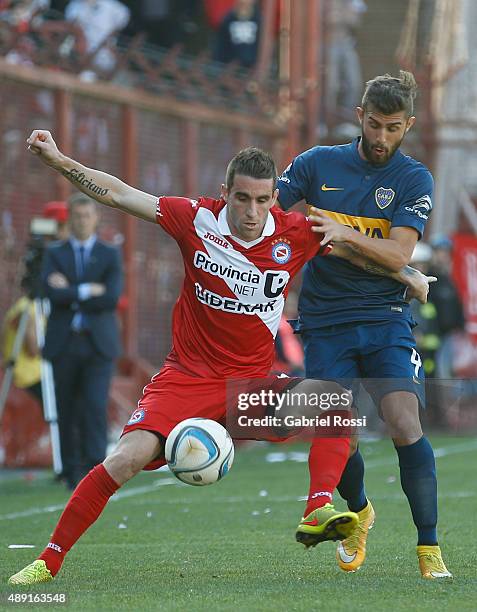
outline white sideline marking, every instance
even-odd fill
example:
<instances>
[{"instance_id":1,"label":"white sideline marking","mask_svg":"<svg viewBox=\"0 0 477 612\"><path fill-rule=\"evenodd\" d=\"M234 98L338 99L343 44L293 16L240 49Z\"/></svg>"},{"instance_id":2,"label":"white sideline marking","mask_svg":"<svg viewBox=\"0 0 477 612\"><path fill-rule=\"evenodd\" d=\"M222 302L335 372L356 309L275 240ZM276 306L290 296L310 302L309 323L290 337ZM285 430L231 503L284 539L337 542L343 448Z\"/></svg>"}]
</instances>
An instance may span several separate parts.
<instances>
[{"instance_id":1,"label":"white sideline marking","mask_svg":"<svg viewBox=\"0 0 477 612\"><path fill-rule=\"evenodd\" d=\"M302 463L308 461L308 454L304 452L269 452L265 457L266 463L281 463L290 461ZM473 440L462 444L456 444L446 447L438 448L434 449L434 454L437 459L453 454L477 450L477 440ZM373 460L367 460L365 457L365 469L397 464L395 455L389 457Z\"/></svg>"},{"instance_id":2,"label":"white sideline marking","mask_svg":"<svg viewBox=\"0 0 477 612\"><path fill-rule=\"evenodd\" d=\"M167 478L165 479L157 480L154 484L150 485L146 485L138 487L128 489L117 493L113 495L110 501L117 501L121 499L130 497L144 493L148 493L161 486L172 485L179 485L179 481L175 478Z\"/></svg>"},{"instance_id":3,"label":"white sideline marking","mask_svg":"<svg viewBox=\"0 0 477 612\"><path fill-rule=\"evenodd\" d=\"M174 478L167 478L165 479L157 480L154 484L131 488L123 491L120 491L111 497L110 501L114 502L124 498L130 497L153 491L160 486L171 485L176 485L180 483ZM45 514L64 509L65 504L57 504L49 506L37 508L31 508L24 511L11 513L4 515L0 515L0 521L5 520L10 520L32 516L40 514Z\"/></svg>"},{"instance_id":4,"label":"white sideline marking","mask_svg":"<svg viewBox=\"0 0 477 612\"><path fill-rule=\"evenodd\" d=\"M64 508L64 504L60 504L56 505L47 506L42 508L31 508L27 510L19 512L11 513L4 515L0 515L0 520L11 520L13 519L27 517L39 514L44 514L57 511Z\"/></svg>"},{"instance_id":5,"label":"white sideline marking","mask_svg":"<svg viewBox=\"0 0 477 612\"><path fill-rule=\"evenodd\" d=\"M435 448L434 451L435 458L438 459L451 455L473 451L477 450L477 440L473 440L459 445L458 443L447 447ZM371 468L397 464L396 456L395 456L374 460L365 460L365 469L369 469Z\"/></svg>"},{"instance_id":6,"label":"white sideline marking","mask_svg":"<svg viewBox=\"0 0 477 612\"><path fill-rule=\"evenodd\" d=\"M180 485L181 483L174 478L164 478L157 481L151 485L146 485L117 492L109 501L118 501L122 499L151 492L160 486L171 485ZM23 511L0 515L0 521L9 520L54 512L64 508L64 504L59 504L37 508L33 508ZM477 440L434 449L434 454L437 459L456 454L477 450ZM396 457L387 457L380 460L370 461L365 461L365 465L366 469L396 464ZM477 496L474 492L461 491L456 493L440 494L438 498L456 497L460 497L464 498ZM222 502L229 503L240 501L245 501L249 498L241 497L236 497L232 498L225 498ZM297 497L280 497L269 500L278 502L291 501L296 501ZM384 496L372 496L376 499L383 497L388 498L394 498L394 494ZM395 498L400 500L401 496L396 494ZM179 500L173 500L169 503L177 503ZM250 501L254 501L255 497L250 497ZM162 501L167 503L167 499Z\"/></svg>"}]
</instances>

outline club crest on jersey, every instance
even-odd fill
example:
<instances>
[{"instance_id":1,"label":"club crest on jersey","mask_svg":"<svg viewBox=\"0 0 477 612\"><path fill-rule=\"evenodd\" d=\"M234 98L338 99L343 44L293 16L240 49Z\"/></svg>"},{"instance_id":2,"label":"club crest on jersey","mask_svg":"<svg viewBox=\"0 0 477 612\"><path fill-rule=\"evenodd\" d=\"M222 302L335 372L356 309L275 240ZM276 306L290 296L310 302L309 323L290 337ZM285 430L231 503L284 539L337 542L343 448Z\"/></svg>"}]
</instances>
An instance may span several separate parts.
<instances>
[{"instance_id":1,"label":"club crest on jersey","mask_svg":"<svg viewBox=\"0 0 477 612\"><path fill-rule=\"evenodd\" d=\"M395 194L394 190L390 188L379 187L375 192L375 200L378 208L383 209L390 205L394 198Z\"/></svg>"},{"instance_id":2,"label":"club crest on jersey","mask_svg":"<svg viewBox=\"0 0 477 612\"><path fill-rule=\"evenodd\" d=\"M145 416L145 410L141 409L136 409L132 414L127 424L129 425L133 425L138 423L144 420Z\"/></svg>"},{"instance_id":3,"label":"club crest on jersey","mask_svg":"<svg viewBox=\"0 0 477 612\"><path fill-rule=\"evenodd\" d=\"M283 264L287 263L291 259L292 250L290 245L288 241L284 239L281 239L273 243L272 250L272 257L276 263Z\"/></svg>"}]
</instances>

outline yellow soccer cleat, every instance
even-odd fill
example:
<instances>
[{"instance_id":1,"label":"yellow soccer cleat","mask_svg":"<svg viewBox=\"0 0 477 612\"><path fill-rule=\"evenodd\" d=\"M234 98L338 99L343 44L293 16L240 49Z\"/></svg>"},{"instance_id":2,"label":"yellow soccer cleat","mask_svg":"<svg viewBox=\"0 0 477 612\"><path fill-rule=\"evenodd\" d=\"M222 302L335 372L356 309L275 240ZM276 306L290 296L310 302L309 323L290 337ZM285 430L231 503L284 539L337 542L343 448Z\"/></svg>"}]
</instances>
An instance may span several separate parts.
<instances>
[{"instance_id":1,"label":"yellow soccer cleat","mask_svg":"<svg viewBox=\"0 0 477 612\"><path fill-rule=\"evenodd\" d=\"M419 545L417 547L417 552L421 574L424 579L453 578L452 574L448 571L443 561L440 548L439 546Z\"/></svg>"},{"instance_id":2,"label":"yellow soccer cleat","mask_svg":"<svg viewBox=\"0 0 477 612\"><path fill-rule=\"evenodd\" d=\"M31 585L46 582L53 580L53 576L47 567L45 561L41 560L36 560L24 568L20 571L9 578L8 584L15 585Z\"/></svg>"},{"instance_id":3,"label":"yellow soccer cleat","mask_svg":"<svg viewBox=\"0 0 477 612\"><path fill-rule=\"evenodd\" d=\"M343 570L349 572L354 572L359 569L364 562L366 555L366 543L369 529L373 527L375 516L375 512L370 501L368 500L365 508L357 513L359 520L358 526L354 532L347 538L338 544L336 555L339 567Z\"/></svg>"},{"instance_id":4,"label":"yellow soccer cleat","mask_svg":"<svg viewBox=\"0 0 477 612\"><path fill-rule=\"evenodd\" d=\"M296 535L296 540L307 547L314 546L321 542L331 540L335 541L343 539L349 536L355 529L358 523L358 515L352 512L339 512L328 502L325 506L316 509L302 519L297 528Z\"/></svg>"}]
</instances>

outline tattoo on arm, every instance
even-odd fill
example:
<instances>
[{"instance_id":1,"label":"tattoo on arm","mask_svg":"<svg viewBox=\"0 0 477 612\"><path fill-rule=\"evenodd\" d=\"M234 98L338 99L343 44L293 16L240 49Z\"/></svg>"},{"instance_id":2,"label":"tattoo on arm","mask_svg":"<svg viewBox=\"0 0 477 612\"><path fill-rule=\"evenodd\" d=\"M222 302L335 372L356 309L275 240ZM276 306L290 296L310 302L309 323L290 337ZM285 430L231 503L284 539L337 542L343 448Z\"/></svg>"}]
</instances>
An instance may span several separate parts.
<instances>
[{"instance_id":1,"label":"tattoo on arm","mask_svg":"<svg viewBox=\"0 0 477 612\"><path fill-rule=\"evenodd\" d=\"M78 171L80 170L74 168L70 171L62 170L62 174L69 180L85 188L89 191L98 196L103 197L107 195L110 189L103 188L93 182L93 180L86 177L84 173Z\"/></svg>"},{"instance_id":2,"label":"tattoo on arm","mask_svg":"<svg viewBox=\"0 0 477 612\"><path fill-rule=\"evenodd\" d=\"M354 265L371 274L389 277L397 279L398 273L393 273L387 268L378 264L367 257L362 251L359 246L353 245L347 245L339 244L338 256L342 256ZM401 270L401 275L412 276L415 271L407 265L406 267Z\"/></svg>"},{"instance_id":3,"label":"tattoo on arm","mask_svg":"<svg viewBox=\"0 0 477 612\"><path fill-rule=\"evenodd\" d=\"M373 262L366 262L363 268L366 271L378 275L393 278L399 282L408 286L411 286L411 278L419 276L419 271L407 265L402 268L399 272L392 272L384 267L380 266ZM415 282L416 278L414 278Z\"/></svg>"},{"instance_id":4,"label":"tattoo on arm","mask_svg":"<svg viewBox=\"0 0 477 612\"><path fill-rule=\"evenodd\" d=\"M407 265L402 268L398 273L391 273L391 271L373 262L366 262L363 268L366 271L374 274L387 276L399 274L408 277L414 277L418 274L417 270Z\"/></svg>"},{"instance_id":5,"label":"tattoo on arm","mask_svg":"<svg viewBox=\"0 0 477 612\"><path fill-rule=\"evenodd\" d=\"M364 255L360 247L355 245L344 244L340 243L337 248L335 247L331 254L335 254L339 257L342 256L354 265L372 274L385 275L389 275L390 271L387 269L374 262Z\"/></svg>"},{"instance_id":6,"label":"tattoo on arm","mask_svg":"<svg viewBox=\"0 0 477 612\"><path fill-rule=\"evenodd\" d=\"M349 262L363 270L372 274L394 278L400 282L404 282L403 276L408 278L415 277L420 273L417 270L407 265L402 268L399 272L392 272L387 268L371 260L364 254L359 246L339 244L335 251L336 256L343 257L349 261ZM331 253L333 256L333 251Z\"/></svg>"},{"instance_id":7,"label":"tattoo on arm","mask_svg":"<svg viewBox=\"0 0 477 612\"><path fill-rule=\"evenodd\" d=\"M363 269L367 272L374 274L380 275L384 275L386 276L390 274L389 270L375 263L370 261L365 263Z\"/></svg>"},{"instance_id":8,"label":"tattoo on arm","mask_svg":"<svg viewBox=\"0 0 477 612\"><path fill-rule=\"evenodd\" d=\"M364 257L366 257L366 253L364 251L360 246L356 245L352 244L354 245L346 244L347 248L356 253Z\"/></svg>"}]
</instances>

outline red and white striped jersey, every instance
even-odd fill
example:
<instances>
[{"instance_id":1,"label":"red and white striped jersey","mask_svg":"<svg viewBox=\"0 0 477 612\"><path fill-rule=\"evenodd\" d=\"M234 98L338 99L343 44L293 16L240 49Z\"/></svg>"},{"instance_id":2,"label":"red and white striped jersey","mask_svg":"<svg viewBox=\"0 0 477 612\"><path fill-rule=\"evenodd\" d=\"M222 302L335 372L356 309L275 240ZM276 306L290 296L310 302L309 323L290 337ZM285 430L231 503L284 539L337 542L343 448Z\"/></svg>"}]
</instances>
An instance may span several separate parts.
<instances>
[{"instance_id":1,"label":"red and white striped jersey","mask_svg":"<svg viewBox=\"0 0 477 612\"><path fill-rule=\"evenodd\" d=\"M157 207L156 220L177 242L181 250L185 269L184 283L173 313L173 347L165 362L191 375L215 378L240 378L263 376L268 374L274 360L274 342L288 289L288 283L307 261L319 252L322 235L312 232L310 221L299 212L286 213L275 207L270 210L262 235L253 242L245 242L232 236L226 217L226 201L207 198L196 200L180 197L159 197Z\"/></svg>"}]
</instances>

